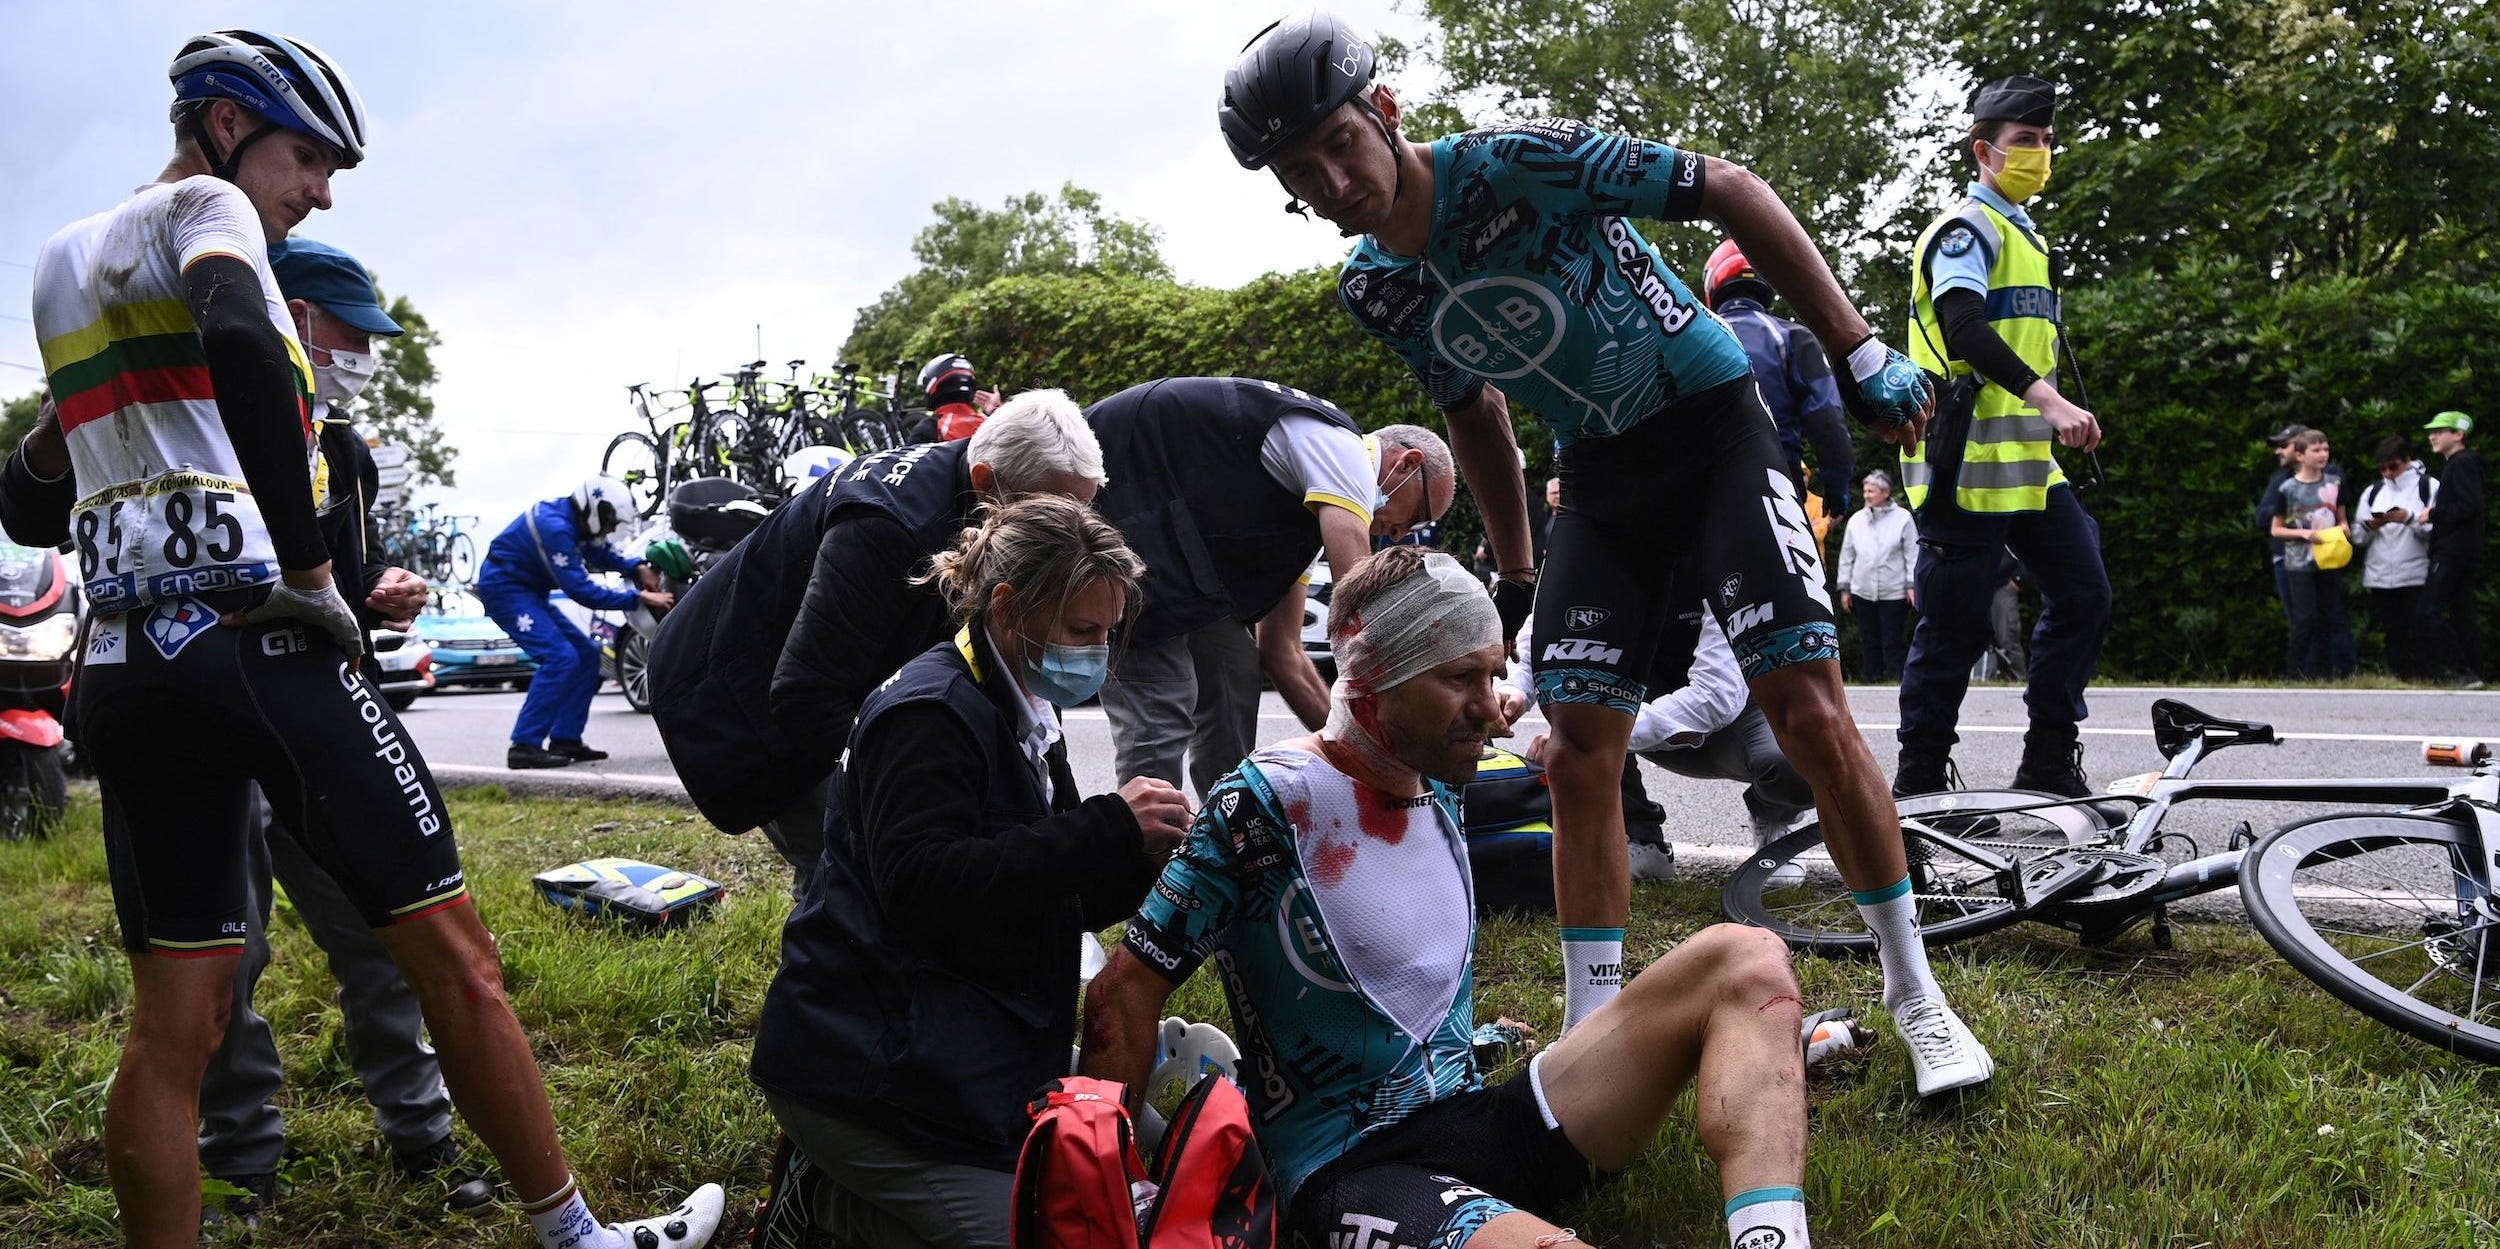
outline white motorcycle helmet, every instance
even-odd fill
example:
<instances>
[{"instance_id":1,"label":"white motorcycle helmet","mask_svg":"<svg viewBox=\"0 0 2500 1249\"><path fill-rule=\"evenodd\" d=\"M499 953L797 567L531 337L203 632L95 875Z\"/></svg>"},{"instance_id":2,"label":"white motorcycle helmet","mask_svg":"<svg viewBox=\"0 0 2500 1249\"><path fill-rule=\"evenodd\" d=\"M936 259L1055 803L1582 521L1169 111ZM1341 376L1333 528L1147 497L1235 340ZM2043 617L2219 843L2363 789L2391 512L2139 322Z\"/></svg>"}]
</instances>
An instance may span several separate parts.
<instances>
[{"instance_id":1,"label":"white motorcycle helmet","mask_svg":"<svg viewBox=\"0 0 2500 1249\"><path fill-rule=\"evenodd\" d=\"M612 477L601 475L587 478L576 487L571 497L576 512L589 523L594 535L603 536L613 532L627 519L637 514L627 485Z\"/></svg>"},{"instance_id":2,"label":"white motorcycle helmet","mask_svg":"<svg viewBox=\"0 0 2500 1249\"><path fill-rule=\"evenodd\" d=\"M817 445L801 448L785 458L781 466L782 478L789 491L793 493L806 488L818 478L839 474L855 458L851 452L838 447Z\"/></svg>"}]
</instances>

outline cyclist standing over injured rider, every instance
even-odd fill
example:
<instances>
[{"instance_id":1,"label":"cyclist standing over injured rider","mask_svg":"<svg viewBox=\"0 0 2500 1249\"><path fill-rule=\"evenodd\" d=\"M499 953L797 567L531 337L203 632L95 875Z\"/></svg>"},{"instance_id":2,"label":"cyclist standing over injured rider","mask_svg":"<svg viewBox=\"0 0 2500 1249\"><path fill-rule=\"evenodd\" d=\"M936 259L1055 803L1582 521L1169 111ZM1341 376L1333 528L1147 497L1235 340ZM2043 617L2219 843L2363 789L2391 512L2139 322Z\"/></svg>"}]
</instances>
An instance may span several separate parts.
<instances>
[{"instance_id":1,"label":"cyclist standing over injured rider","mask_svg":"<svg viewBox=\"0 0 2500 1249\"><path fill-rule=\"evenodd\" d=\"M1420 144L1398 134L1399 102L1373 78L1374 49L1340 19L1318 12L1276 23L1251 42L1227 76L1219 119L1238 162L1271 170L1294 198L1360 241L1341 272L1340 295L1355 321L1407 359L1444 415L1462 476L1471 483L1499 564L1494 595L1508 633L1535 608L1539 697L1548 720L1567 1028L1618 992L1629 890L1619 785L1645 670L1668 612L1669 572L1687 550L1699 552L1710 602L1785 753L1813 785L1836 863L1881 942L1887 1002L1912 1053L1922 1096L1987 1080L1993 1064L1936 986L1921 945L1896 809L1846 705L1822 561L1736 336L1694 298L1629 220L1715 218L1833 357L1847 409L1888 441L1914 446L1932 409L1932 389L1913 364L1877 339L1782 201L1756 175L1719 159L1554 120L1491 128ZM1541 577L1532 566L1523 483L1504 386L1535 407L1556 434L1563 501Z\"/></svg>"},{"instance_id":2,"label":"cyclist standing over injured rider","mask_svg":"<svg viewBox=\"0 0 2500 1249\"><path fill-rule=\"evenodd\" d=\"M77 688L80 743L98 775L116 908L132 966L133 1015L104 1115L107 1165L129 1245L189 1249L199 1234L198 1094L202 1073L224 1030L237 958L257 921L244 877L253 782L360 909L417 994L453 1098L521 1194L543 1249L691 1249L711 1239L724 1195L708 1184L669 1216L621 1226L596 1223L566 1165L543 1077L505 996L493 941L472 906L439 791L400 723L356 667L362 631L336 584L313 489L310 414L315 382L265 252L330 197L331 175L362 160L368 124L353 87L318 49L255 31L222 31L186 40L171 67L177 149L158 179L117 206L63 228L42 247L35 271L34 319L68 454L42 465L25 446L8 462L8 488L69 509L83 578L97 617Z\"/></svg>"}]
</instances>

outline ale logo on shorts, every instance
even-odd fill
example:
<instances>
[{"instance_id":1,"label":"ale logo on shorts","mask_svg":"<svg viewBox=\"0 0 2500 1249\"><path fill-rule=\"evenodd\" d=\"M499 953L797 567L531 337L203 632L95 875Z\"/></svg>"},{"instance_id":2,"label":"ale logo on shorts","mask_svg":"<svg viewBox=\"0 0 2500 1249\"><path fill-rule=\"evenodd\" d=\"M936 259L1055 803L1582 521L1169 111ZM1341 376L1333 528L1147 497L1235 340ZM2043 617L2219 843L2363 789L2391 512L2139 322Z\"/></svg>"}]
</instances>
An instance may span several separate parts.
<instances>
[{"instance_id":1,"label":"ale logo on shorts","mask_svg":"<svg viewBox=\"0 0 2500 1249\"><path fill-rule=\"evenodd\" d=\"M1743 581L1741 573L1729 575L1724 581L1718 591L1723 605L1732 604L1741 592Z\"/></svg>"},{"instance_id":2,"label":"ale logo on shorts","mask_svg":"<svg viewBox=\"0 0 2500 1249\"><path fill-rule=\"evenodd\" d=\"M1567 627L1576 632L1583 632L1594 629L1610 617L1610 612L1604 609L1589 607L1572 607L1567 610L1565 617Z\"/></svg>"}]
</instances>

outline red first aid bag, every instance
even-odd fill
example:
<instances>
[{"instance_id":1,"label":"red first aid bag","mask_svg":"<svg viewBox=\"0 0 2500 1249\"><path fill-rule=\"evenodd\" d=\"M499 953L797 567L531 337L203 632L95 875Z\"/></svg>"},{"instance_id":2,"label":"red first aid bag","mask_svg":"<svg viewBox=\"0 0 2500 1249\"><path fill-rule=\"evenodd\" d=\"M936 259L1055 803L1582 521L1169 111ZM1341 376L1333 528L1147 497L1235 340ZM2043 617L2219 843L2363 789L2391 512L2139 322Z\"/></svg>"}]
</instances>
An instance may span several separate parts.
<instances>
[{"instance_id":1,"label":"red first aid bag","mask_svg":"<svg viewBox=\"0 0 2500 1249\"><path fill-rule=\"evenodd\" d=\"M1015 1175L1011 1249L1275 1249L1275 1191L1251 1127L1248 1105L1237 1087L1221 1077L1202 1078L1176 1109L1151 1177L1142 1165L1119 1083L1072 1076L1047 1085L1028 1107L1035 1124L1021 1151Z\"/></svg>"}]
</instances>

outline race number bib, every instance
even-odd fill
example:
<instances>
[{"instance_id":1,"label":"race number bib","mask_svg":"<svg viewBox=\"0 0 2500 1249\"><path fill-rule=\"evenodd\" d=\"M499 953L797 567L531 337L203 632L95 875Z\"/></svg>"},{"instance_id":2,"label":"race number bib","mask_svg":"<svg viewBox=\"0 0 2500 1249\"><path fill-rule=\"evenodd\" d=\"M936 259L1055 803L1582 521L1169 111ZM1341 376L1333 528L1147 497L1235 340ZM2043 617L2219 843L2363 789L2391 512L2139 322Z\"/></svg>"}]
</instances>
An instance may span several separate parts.
<instances>
[{"instance_id":1,"label":"race number bib","mask_svg":"<svg viewBox=\"0 0 2500 1249\"><path fill-rule=\"evenodd\" d=\"M191 472L175 472L112 488L80 502L73 517L73 537L86 594L96 612L118 612L183 595L246 587L267 582L277 575L273 547L250 489L239 481Z\"/></svg>"}]
</instances>

